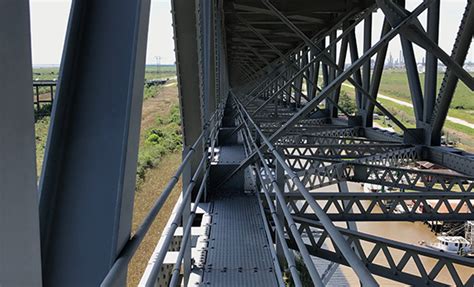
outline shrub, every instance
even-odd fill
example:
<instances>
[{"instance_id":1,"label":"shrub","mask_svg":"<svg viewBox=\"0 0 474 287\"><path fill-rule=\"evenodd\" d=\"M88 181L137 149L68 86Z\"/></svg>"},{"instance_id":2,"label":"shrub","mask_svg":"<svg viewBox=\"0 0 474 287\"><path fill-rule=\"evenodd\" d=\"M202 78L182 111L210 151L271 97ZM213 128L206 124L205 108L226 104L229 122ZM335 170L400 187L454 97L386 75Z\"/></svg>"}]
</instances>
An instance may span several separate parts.
<instances>
[{"instance_id":1,"label":"shrub","mask_svg":"<svg viewBox=\"0 0 474 287\"><path fill-rule=\"evenodd\" d=\"M173 106L170 110L169 116L165 119L158 116L155 121L155 125L144 133L144 141L139 151L137 171L137 180L139 185L142 182L146 175L147 170L156 166L160 161L162 157L167 153L176 151L182 144L182 140L180 124L181 120L178 106Z\"/></svg>"},{"instance_id":2,"label":"shrub","mask_svg":"<svg viewBox=\"0 0 474 287\"><path fill-rule=\"evenodd\" d=\"M347 113L351 114L351 115L355 113L357 109L356 107L355 100L350 97L349 96L346 92L341 92L339 100L339 104L341 108L345 110Z\"/></svg>"}]
</instances>

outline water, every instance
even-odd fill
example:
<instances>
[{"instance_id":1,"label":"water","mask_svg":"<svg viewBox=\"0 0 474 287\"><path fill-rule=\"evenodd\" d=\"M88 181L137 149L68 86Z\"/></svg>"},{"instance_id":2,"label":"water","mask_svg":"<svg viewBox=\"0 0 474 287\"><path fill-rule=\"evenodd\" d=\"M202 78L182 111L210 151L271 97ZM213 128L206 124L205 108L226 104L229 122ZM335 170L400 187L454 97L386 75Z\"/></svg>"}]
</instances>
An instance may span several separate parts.
<instances>
[{"instance_id":1,"label":"water","mask_svg":"<svg viewBox=\"0 0 474 287\"><path fill-rule=\"evenodd\" d=\"M436 235L430 231L429 227L421 222L358 222L357 227L360 232L418 246L420 241L431 242L436 241ZM357 277L353 271L349 268L341 265L336 272L327 286L358 286L360 285ZM454 265L463 283L467 281L474 271L472 268ZM455 284L445 267L436 278L436 280L454 286ZM381 286L404 286L406 285L380 277L375 277ZM420 257L428 274L436 263L436 260L424 257ZM404 270L416 275L419 274L414 262L410 260ZM394 249L390 249L391 254L397 265L404 252ZM352 192L363 192L361 185L354 183L349 183L349 190ZM379 251L375 262L388 266L381 251ZM320 259L314 259L319 270L324 270L327 263ZM317 191L333 191L338 187L334 186L322 188ZM370 246L363 244L365 252L370 252ZM345 223L336 223L337 226L345 227Z\"/></svg>"}]
</instances>

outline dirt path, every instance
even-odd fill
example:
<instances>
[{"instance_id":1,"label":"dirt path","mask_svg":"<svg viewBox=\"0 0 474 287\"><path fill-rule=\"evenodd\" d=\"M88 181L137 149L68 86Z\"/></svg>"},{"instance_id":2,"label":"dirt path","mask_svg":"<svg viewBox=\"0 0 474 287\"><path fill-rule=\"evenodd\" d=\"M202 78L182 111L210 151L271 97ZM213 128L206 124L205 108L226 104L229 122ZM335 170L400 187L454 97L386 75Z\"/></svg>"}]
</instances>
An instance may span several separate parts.
<instances>
[{"instance_id":1,"label":"dirt path","mask_svg":"<svg viewBox=\"0 0 474 287\"><path fill-rule=\"evenodd\" d=\"M143 131L152 126L158 115L159 116L167 116L172 106L177 105L178 103L178 92L176 82L174 82L162 87L160 90L158 95L152 98L145 100L143 104L142 116L141 129Z\"/></svg>"},{"instance_id":2,"label":"dirt path","mask_svg":"<svg viewBox=\"0 0 474 287\"><path fill-rule=\"evenodd\" d=\"M388 100L397 104L408 107L413 108L413 106L411 103L393 98L394 97L387 96L379 93L377 96L382 99ZM447 116L446 120L458 124L474 129L474 123L471 123L462 119L449 116ZM343 85L351 88L355 87L349 84L343 83Z\"/></svg>"}]
</instances>

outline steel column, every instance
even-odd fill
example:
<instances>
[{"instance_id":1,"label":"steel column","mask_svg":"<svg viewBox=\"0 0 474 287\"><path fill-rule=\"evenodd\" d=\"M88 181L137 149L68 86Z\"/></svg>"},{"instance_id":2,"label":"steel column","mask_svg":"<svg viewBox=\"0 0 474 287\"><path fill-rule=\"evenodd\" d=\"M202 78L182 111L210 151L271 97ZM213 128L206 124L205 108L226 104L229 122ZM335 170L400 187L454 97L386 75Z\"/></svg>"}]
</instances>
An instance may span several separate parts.
<instances>
[{"instance_id":1,"label":"steel column","mask_svg":"<svg viewBox=\"0 0 474 287\"><path fill-rule=\"evenodd\" d=\"M34 114L32 83L29 0L6 0L0 2L0 58L0 81L2 102L0 108L0 157L0 286L42 286L40 241L35 149Z\"/></svg>"},{"instance_id":2,"label":"steel column","mask_svg":"<svg viewBox=\"0 0 474 287\"><path fill-rule=\"evenodd\" d=\"M57 96L53 109L52 122L46 150L41 186L40 210L44 284L48 286L96 286L100 284L123 247L130 237L140 126L150 1L105 0L101 1L73 1L61 68ZM127 274L122 274L122 285Z\"/></svg>"}]
</instances>

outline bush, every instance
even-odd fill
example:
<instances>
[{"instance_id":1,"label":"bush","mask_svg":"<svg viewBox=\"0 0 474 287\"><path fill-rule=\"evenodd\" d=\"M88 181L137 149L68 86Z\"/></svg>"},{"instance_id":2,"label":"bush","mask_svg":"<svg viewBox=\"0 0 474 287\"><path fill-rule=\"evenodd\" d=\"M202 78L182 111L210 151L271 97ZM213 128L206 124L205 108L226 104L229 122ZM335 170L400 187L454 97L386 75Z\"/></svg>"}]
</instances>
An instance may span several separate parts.
<instances>
[{"instance_id":1,"label":"bush","mask_svg":"<svg viewBox=\"0 0 474 287\"><path fill-rule=\"evenodd\" d=\"M34 110L35 122L37 122L46 117L48 117L51 115L52 109L52 104L48 104L41 104L39 109L35 108L37 107L35 103Z\"/></svg>"},{"instance_id":2,"label":"bush","mask_svg":"<svg viewBox=\"0 0 474 287\"><path fill-rule=\"evenodd\" d=\"M147 170L156 166L164 155L170 152L173 152L182 146L182 140L180 124L181 120L178 106L173 106L170 110L168 118L164 119L160 117L156 118L155 123L156 125L148 130L144 134L144 143L140 148L138 160L137 173L137 180L139 184L145 177Z\"/></svg>"},{"instance_id":3,"label":"bush","mask_svg":"<svg viewBox=\"0 0 474 287\"><path fill-rule=\"evenodd\" d=\"M347 113L351 114L351 115L355 113L357 109L355 101L355 99L353 99L345 92L341 92L339 100L339 104L341 108L345 110Z\"/></svg>"}]
</instances>

